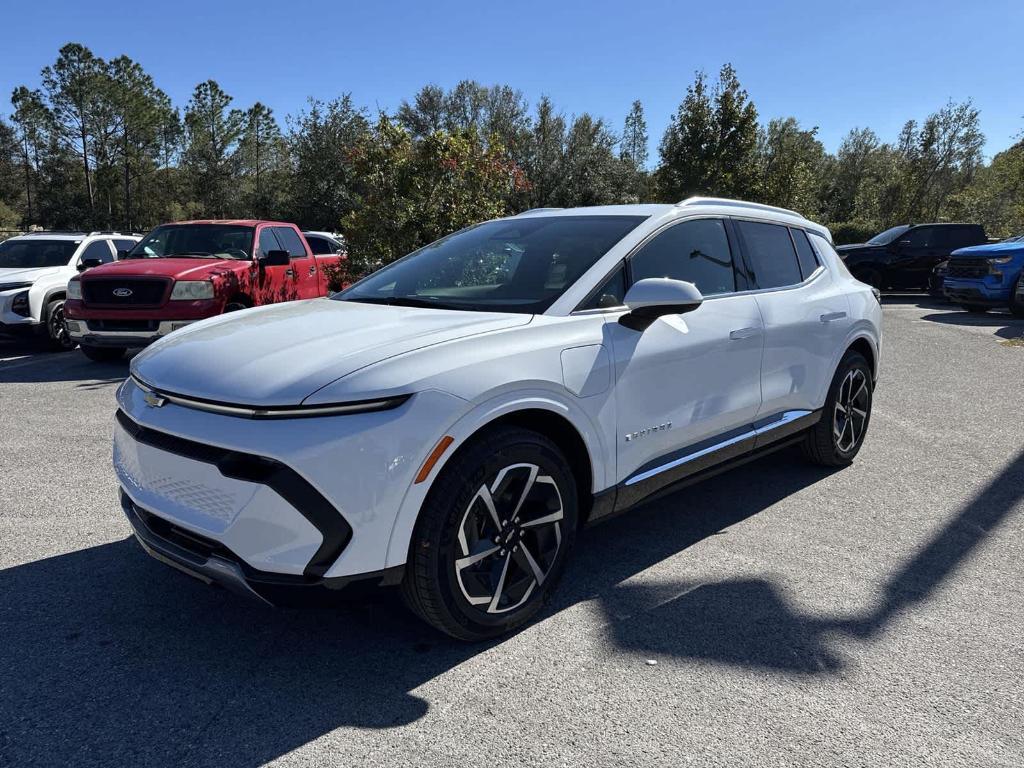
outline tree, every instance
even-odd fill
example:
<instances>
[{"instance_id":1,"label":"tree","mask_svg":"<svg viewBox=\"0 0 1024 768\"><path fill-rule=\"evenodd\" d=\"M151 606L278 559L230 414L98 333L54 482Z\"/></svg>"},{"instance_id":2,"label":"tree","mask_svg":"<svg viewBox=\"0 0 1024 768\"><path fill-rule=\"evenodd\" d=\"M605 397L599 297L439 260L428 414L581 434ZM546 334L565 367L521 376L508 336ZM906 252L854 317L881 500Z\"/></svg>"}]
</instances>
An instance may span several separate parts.
<instances>
[{"instance_id":1,"label":"tree","mask_svg":"<svg viewBox=\"0 0 1024 768\"><path fill-rule=\"evenodd\" d=\"M804 131L794 117L784 119L772 119L766 128L759 132L758 150L760 165L760 188L757 198L760 202L797 210L803 213L817 216L823 181L822 173L826 154L823 145L816 137L817 127Z\"/></svg>"},{"instance_id":2,"label":"tree","mask_svg":"<svg viewBox=\"0 0 1024 768\"><path fill-rule=\"evenodd\" d=\"M30 91L26 86L20 86L13 91L11 101L14 108L13 123L16 129L16 137L24 187L26 205L25 218L26 225L31 226L36 220L33 205L34 192L37 187L42 149L45 145L46 137L52 119L43 101L42 95L38 90Z\"/></svg>"},{"instance_id":3,"label":"tree","mask_svg":"<svg viewBox=\"0 0 1024 768\"><path fill-rule=\"evenodd\" d=\"M93 123L96 113L104 63L85 47L76 43L69 43L61 48L56 63L42 70L42 81L54 120L57 135L70 146L76 143L83 170L90 222L95 222L95 201L92 175L90 165L90 142L95 136Z\"/></svg>"},{"instance_id":4,"label":"tree","mask_svg":"<svg viewBox=\"0 0 1024 768\"><path fill-rule=\"evenodd\" d=\"M624 129L620 144L620 157L629 162L636 170L645 170L648 158L648 140L647 127L641 102L637 100L632 103L631 109L625 120Z\"/></svg>"},{"instance_id":5,"label":"tree","mask_svg":"<svg viewBox=\"0 0 1024 768\"><path fill-rule=\"evenodd\" d=\"M603 121L585 113L574 119L566 138L565 149L559 171L559 179L552 193L552 204L563 207L611 204L624 202L628 194L628 176L629 166L614 154L618 139L608 130Z\"/></svg>"},{"instance_id":6,"label":"tree","mask_svg":"<svg viewBox=\"0 0 1024 768\"><path fill-rule=\"evenodd\" d=\"M881 143L876 134L869 128L854 128L844 138L835 156L826 158L823 173L826 179L822 192L821 209L824 219L831 222L848 222L866 213L857 209L857 204L863 190L877 182L877 175L880 169L878 162Z\"/></svg>"},{"instance_id":7,"label":"tree","mask_svg":"<svg viewBox=\"0 0 1024 768\"><path fill-rule=\"evenodd\" d=\"M192 97L185 111L185 148L181 162L190 178L194 196L206 216L225 217L234 206L232 183L236 175L237 164L234 151L243 132L244 114L236 109L229 109L232 98L223 91L215 81L210 80L196 86Z\"/></svg>"},{"instance_id":8,"label":"tree","mask_svg":"<svg viewBox=\"0 0 1024 768\"><path fill-rule=\"evenodd\" d=\"M527 145L524 164L530 184L528 207L546 207L552 205L554 191L558 185L565 150L566 132L565 118L556 112L548 96L542 96L537 106L537 113Z\"/></svg>"},{"instance_id":9,"label":"tree","mask_svg":"<svg viewBox=\"0 0 1024 768\"><path fill-rule=\"evenodd\" d=\"M271 109L258 102L245 113L244 126L238 148L239 165L243 180L242 204L244 209L259 218L280 217L289 173L287 145Z\"/></svg>"},{"instance_id":10,"label":"tree","mask_svg":"<svg viewBox=\"0 0 1024 768\"><path fill-rule=\"evenodd\" d=\"M359 204L357 172L352 159L369 129L365 113L353 104L349 94L328 102L311 99L306 110L289 119L288 143L293 166L289 206L291 218L309 227L333 231Z\"/></svg>"},{"instance_id":11,"label":"tree","mask_svg":"<svg viewBox=\"0 0 1024 768\"><path fill-rule=\"evenodd\" d=\"M663 199L676 200L699 194L709 194L734 197L749 197L756 181L757 167L757 111L742 88L731 65L726 64L720 70L718 82L710 90L704 72L696 72L694 83L687 87L686 97L671 120L659 147L660 162L656 178Z\"/></svg>"},{"instance_id":12,"label":"tree","mask_svg":"<svg viewBox=\"0 0 1024 768\"><path fill-rule=\"evenodd\" d=\"M350 262L356 272L363 272L387 263L446 234L482 220L503 216L507 212L506 201L526 182L520 168L509 159L503 147L492 142L488 143L473 129L453 133L437 132L418 140L393 120L382 114L374 127L359 138L353 156L354 169L361 181L361 204L346 216L342 224L348 241Z\"/></svg>"}]
</instances>

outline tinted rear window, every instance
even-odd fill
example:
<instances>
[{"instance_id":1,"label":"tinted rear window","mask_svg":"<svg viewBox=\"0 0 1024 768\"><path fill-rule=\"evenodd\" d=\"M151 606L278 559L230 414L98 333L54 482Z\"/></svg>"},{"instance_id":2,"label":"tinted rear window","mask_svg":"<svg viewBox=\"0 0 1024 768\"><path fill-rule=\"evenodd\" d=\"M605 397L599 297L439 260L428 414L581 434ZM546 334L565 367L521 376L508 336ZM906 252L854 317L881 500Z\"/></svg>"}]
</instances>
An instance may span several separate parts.
<instances>
[{"instance_id":1,"label":"tinted rear window","mask_svg":"<svg viewBox=\"0 0 1024 768\"><path fill-rule=\"evenodd\" d=\"M818 261L804 231L797 229L791 229L801 271L803 279L807 279L818 268Z\"/></svg>"},{"instance_id":2,"label":"tinted rear window","mask_svg":"<svg viewBox=\"0 0 1024 768\"><path fill-rule=\"evenodd\" d=\"M802 282L801 272L794 246L787 227L779 225L746 221L735 221L744 244L756 287L764 289L793 285Z\"/></svg>"}]
</instances>

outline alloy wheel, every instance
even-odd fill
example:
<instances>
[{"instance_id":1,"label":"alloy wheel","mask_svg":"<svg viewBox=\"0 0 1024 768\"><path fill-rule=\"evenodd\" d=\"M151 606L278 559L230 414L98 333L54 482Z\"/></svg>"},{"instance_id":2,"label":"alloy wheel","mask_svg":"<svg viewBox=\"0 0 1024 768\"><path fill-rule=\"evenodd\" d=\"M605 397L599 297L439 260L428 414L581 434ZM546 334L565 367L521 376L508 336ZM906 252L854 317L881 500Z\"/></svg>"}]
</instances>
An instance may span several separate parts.
<instances>
[{"instance_id":1,"label":"alloy wheel","mask_svg":"<svg viewBox=\"0 0 1024 768\"><path fill-rule=\"evenodd\" d=\"M870 393L866 374L860 368L854 368L847 373L839 387L835 402L833 422L833 435L836 446L840 452L847 453L855 448L863 435L867 423L870 400Z\"/></svg>"},{"instance_id":2,"label":"alloy wheel","mask_svg":"<svg viewBox=\"0 0 1024 768\"><path fill-rule=\"evenodd\" d=\"M69 349L73 347L74 343L71 338L66 323L64 313L64 306L61 302L51 310L48 320L48 330L51 340L58 346L63 349Z\"/></svg>"},{"instance_id":3,"label":"alloy wheel","mask_svg":"<svg viewBox=\"0 0 1024 768\"><path fill-rule=\"evenodd\" d=\"M556 482L535 464L519 463L500 469L492 480L481 485L469 503L458 528L457 541L460 553L454 561L455 577L463 596L470 605L487 614L507 613L521 607L550 575L562 546L563 501Z\"/></svg>"}]
</instances>

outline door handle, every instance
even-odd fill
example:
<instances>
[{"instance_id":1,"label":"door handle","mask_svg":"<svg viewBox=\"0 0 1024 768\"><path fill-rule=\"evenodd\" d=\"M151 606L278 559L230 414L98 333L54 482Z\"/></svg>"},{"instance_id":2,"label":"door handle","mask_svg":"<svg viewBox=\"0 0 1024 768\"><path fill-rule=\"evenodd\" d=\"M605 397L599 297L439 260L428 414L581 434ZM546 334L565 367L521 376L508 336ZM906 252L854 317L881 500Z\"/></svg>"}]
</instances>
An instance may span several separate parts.
<instances>
[{"instance_id":1,"label":"door handle","mask_svg":"<svg viewBox=\"0 0 1024 768\"><path fill-rule=\"evenodd\" d=\"M729 339L736 340L750 338L761 334L761 329L756 327L748 327L731 331L729 335Z\"/></svg>"},{"instance_id":2,"label":"door handle","mask_svg":"<svg viewBox=\"0 0 1024 768\"><path fill-rule=\"evenodd\" d=\"M316 272L316 267L314 266L310 266L309 271L309 275L311 276L315 274Z\"/></svg>"},{"instance_id":3,"label":"door handle","mask_svg":"<svg viewBox=\"0 0 1024 768\"><path fill-rule=\"evenodd\" d=\"M283 274L287 277L294 277L294 273L295 274L293 269L289 268Z\"/></svg>"},{"instance_id":4,"label":"door handle","mask_svg":"<svg viewBox=\"0 0 1024 768\"><path fill-rule=\"evenodd\" d=\"M842 319L846 317L848 313L840 311L841 312L834 312L822 314L819 319L822 323L826 323Z\"/></svg>"}]
</instances>

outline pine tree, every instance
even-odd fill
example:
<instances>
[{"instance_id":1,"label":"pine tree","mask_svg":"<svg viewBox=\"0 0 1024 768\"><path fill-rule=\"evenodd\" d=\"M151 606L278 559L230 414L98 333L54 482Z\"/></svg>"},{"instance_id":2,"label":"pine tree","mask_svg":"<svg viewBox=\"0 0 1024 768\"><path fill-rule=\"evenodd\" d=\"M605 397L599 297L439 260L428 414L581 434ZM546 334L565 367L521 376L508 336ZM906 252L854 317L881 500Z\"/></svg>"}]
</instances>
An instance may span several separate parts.
<instances>
[{"instance_id":1,"label":"pine tree","mask_svg":"<svg viewBox=\"0 0 1024 768\"><path fill-rule=\"evenodd\" d=\"M189 175L194 194L204 216L224 217L233 207L232 182L236 175L237 159L234 152L244 127L244 113L235 109L229 109L232 98L223 91L215 81L210 80L196 86L192 97L185 111L185 149L182 159L183 167Z\"/></svg>"},{"instance_id":2,"label":"pine tree","mask_svg":"<svg viewBox=\"0 0 1024 768\"><path fill-rule=\"evenodd\" d=\"M637 100L632 103L631 109L625 120L624 129L620 144L620 157L630 163L636 170L641 171L646 168L648 157L648 138L647 127L641 102Z\"/></svg>"}]
</instances>

